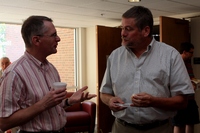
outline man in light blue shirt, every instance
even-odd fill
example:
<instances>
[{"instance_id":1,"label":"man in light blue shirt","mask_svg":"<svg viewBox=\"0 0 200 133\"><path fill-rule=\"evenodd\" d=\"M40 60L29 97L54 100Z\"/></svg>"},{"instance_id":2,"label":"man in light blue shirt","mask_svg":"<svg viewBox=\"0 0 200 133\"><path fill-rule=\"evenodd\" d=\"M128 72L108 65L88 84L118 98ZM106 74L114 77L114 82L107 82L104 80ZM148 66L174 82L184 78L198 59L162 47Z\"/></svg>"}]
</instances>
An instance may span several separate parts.
<instances>
[{"instance_id":1,"label":"man in light blue shirt","mask_svg":"<svg viewBox=\"0 0 200 133\"><path fill-rule=\"evenodd\" d=\"M153 19L152 15L149 9L141 6L134 6L134 7L125 12L122 17L121 31L122 41L122 46L112 52L107 61L107 66L101 86L100 93L101 100L112 110L112 114L116 117L112 130L112 133L129 133L142 132L155 133L172 133L172 127L169 121L176 113L177 110L186 107L187 103L187 95L194 94L194 90L191 89L192 85L181 57L178 51L174 48L164 43L158 42L152 37ZM122 106L127 105L129 106Z\"/></svg>"}]
</instances>

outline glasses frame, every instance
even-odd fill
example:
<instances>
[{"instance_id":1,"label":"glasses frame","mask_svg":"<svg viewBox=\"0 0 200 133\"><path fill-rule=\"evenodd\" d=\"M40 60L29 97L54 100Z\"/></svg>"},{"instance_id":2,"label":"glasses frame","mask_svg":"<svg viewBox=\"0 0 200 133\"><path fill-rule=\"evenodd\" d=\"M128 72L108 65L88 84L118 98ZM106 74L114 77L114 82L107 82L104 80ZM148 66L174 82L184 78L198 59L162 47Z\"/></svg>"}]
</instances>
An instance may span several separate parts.
<instances>
[{"instance_id":1,"label":"glasses frame","mask_svg":"<svg viewBox=\"0 0 200 133\"><path fill-rule=\"evenodd\" d=\"M192 54L195 52L193 52L187 51Z\"/></svg>"},{"instance_id":2,"label":"glasses frame","mask_svg":"<svg viewBox=\"0 0 200 133\"><path fill-rule=\"evenodd\" d=\"M52 37L57 38L58 36L56 31L55 33L54 33L50 35L45 35L47 34L41 35L37 35L35 36L44 37Z\"/></svg>"}]
</instances>

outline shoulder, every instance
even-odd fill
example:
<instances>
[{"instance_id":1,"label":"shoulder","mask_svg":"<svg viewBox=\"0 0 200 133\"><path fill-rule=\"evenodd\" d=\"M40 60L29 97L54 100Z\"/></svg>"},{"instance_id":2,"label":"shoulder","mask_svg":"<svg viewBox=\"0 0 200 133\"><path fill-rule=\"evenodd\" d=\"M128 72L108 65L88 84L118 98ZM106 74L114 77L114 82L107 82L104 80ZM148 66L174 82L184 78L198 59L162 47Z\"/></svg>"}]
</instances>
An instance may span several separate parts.
<instances>
[{"instance_id":1,"label":"shoulder","mask_svg":"<svg viewBox=\"0 0 200 133\"><path fill-rule=\"evenodd\" d=\"M153 49L155 52L159 52L160 54L164 54L168 56L172 55L173 56L180 56L180 53L173 47L165 43L156 41L153 43Z\"/></svg>"},{"instance_id":2,"label":"shoulder","mask_svg":"<svg viewBox=\"0 0 200 133\"><path fill-rule=\"evenodd\" d=\"M127 50L125 46L121 46L112 51L110 55L111 57L115 56L119 56L127 52Z\"/></svg>"},{"instance_id":3,"label":"shoulder","mask_svg":"<svg viewBox=\"0 0 200 133\"><path fill-rule=\"evenodd\" d=\"M13 71L17 70L23 66L23 64L27 64L24 62L26 62L26 58L25 60L24 56L21 57L17 60L13 62L9 65L5 71L5 72L9 71Z\"/></svg>"},{"instance_id":4,"label":"shoulder","mask_svg":"<svg viewBox=\"0 0 200 133\"><path fill-rule=\"evenodd\" d=\"M170 45L163 42L160 42L156 41L155 40L154 45L156 45L157 48L158 46L158 48L167 50L176 51L178 52L175 48Z\"/></svg>"}]
</instances>

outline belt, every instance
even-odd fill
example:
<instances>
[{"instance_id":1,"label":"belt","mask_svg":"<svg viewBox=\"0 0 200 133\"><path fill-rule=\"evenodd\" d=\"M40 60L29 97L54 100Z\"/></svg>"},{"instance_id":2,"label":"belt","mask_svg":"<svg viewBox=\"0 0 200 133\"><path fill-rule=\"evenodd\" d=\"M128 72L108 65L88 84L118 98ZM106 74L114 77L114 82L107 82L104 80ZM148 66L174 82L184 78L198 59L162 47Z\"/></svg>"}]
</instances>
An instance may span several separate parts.
<instances>
[{"instance_id":1,"label":"belt","mask_svg":"<svg viewBox=\"0 0 200 133\"><path fill-rule=\"evenodd\" d=\"M134 124L128 123L125 121L117 118L117 122L118 122L125 126L129 126L139 130L146 130L161 126L162 125L163 125L169 122L169 120L168 119L160 121L155 121L151 123L143 124Z\"/></svg>"},{"instance_id":2,"label":"belt","mask_svg":"<svg viewBox=\"0 0 200 133\"><path fill-rule=\"evenodd\" d=\"M33 132L20 130L19 133L65 133L65 129L63 128L59 129L61 130L53 131L43 131Z\"/></svg>"}]
</instances>

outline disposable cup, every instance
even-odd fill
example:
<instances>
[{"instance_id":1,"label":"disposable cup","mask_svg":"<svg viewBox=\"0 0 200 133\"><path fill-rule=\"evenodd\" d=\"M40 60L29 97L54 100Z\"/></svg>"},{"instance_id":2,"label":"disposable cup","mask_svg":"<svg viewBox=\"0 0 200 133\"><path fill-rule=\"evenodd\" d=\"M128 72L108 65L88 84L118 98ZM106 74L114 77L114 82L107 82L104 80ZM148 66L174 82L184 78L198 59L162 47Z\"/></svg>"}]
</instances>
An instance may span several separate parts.
<instances>
[{"instance_id":1,"label":"disposable cup","mask_svg":"<svg viewBox=\"0 0 200 133\"><path fill-rule=\"evenodd\" d=\"M54 89L66 88L67 84L63 82L54 82L53 85Z\"/></svg>"}]
</instances>

